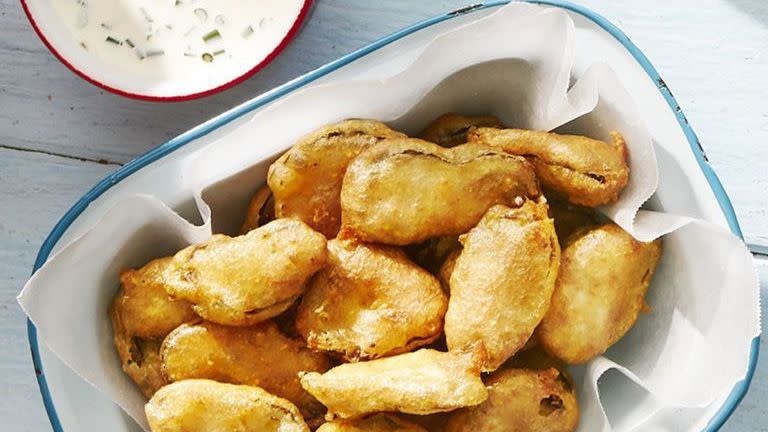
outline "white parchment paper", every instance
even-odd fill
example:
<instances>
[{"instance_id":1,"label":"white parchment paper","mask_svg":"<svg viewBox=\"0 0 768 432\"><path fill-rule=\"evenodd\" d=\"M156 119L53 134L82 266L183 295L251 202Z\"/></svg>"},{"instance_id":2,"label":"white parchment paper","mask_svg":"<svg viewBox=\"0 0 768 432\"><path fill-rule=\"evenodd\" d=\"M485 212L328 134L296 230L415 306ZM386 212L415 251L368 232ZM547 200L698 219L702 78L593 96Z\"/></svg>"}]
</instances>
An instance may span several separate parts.
<instances>
[{"instance_id":1,"label":"white parchment paper","mask_svg":"<svg viewBox=\"0 0 768 432\"><path fill-rule=\"evenodd\" d=\"M494 113L511 127L554 130L605 139L613 129L624 134L630 151L630 183L617 202L600 210L642 241L664 236L664 255L646 300L654 312L642 317L628 335L607 353L577 371L582 415L580 431L631 430L662 409L689 410L693 425L697 411L722 398L746 373L751 340L759 334L759 290L750 255L741 242L722 227L655 209L638 211L658 187L658 170L652 139L633 102L608 65L595 64L579 77L570 76L574 59L573 22L565 12L556 9L513 3L482 19L451 30L434 39L409 67L385 80L337 82L305 88L254 114L252 120L189 157L186 177L204 223L195 227L152 196L128 196L112 208L91 230L56 254L29 280L18 300L38 329L39 336L67 365L123 408L146 429L142 395L122 372L113 347L107 308L118 287L118 272L206 239L213 232L234 233L241 222L250 195L263 183L269 163L302 135L326 123L352 117L378 118L405 132L416 133L437 115L450 111L466 114ZM607 388L609 395L601 394L601 377L611 372L626 378ZM605 410L601 397L616 401L606 405L628 407ZM639 397L653 401L652 405L633 402Z\"/></svg>"}]
</instances>

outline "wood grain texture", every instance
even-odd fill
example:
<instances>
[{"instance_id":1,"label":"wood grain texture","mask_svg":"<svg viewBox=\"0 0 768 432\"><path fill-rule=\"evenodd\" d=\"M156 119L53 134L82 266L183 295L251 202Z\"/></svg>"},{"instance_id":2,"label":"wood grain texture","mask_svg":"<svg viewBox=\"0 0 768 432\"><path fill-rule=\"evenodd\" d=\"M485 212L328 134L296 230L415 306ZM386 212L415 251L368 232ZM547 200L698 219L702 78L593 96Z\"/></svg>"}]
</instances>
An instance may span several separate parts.
<instances>
[{"instance_id":1,"label":"wood grain texture","mask_svg":"<svg viewBox=\"0 0 768 432\"><path fill-rule=\"evenodd\" d=\"M114 167L46 155L0 149L0 194L4 202L0 209L0 347L0 413L4 425L0 429L12 431L42 431L49 427L39 394L26 338L26 318L14 299L28 277L40 245L56 222L90 185L107 175Z\"/></svg>"},{"instance_id":2,"label":"wood grain texture","mask_svg":"<svg viewBox=\"0 0 768 432\"><path fill-rule=\"evenodd\" d=\"M57 220L92 185L117 167L87 161L104 161L119 165L214 115L256 95L415 21L468 4L471 0L424 1L392 0L387 2L344 0L318 0L304 29L279 59L242 85L203 100L171 104L158 104L122 99L83 82L50 55L29 26L17 0L0 0L0 198L0 327L0 417L3 431L37 431L49 429L29 357L24 318L14 299L30 272L39 245ZM768 244L768 107L765 101L765 78L768 74L768 3L763 0L650 0L643 2L627 0L578 0L582 4L602 14L623 29L650 58L676 96L731 197L748 241ZM768 356L762 356L750 393L723 431L768 431L768 409L763 401L768 397ZM762 295L768 294L768 261L758 261Z\"/></svg>"}]
</instances>

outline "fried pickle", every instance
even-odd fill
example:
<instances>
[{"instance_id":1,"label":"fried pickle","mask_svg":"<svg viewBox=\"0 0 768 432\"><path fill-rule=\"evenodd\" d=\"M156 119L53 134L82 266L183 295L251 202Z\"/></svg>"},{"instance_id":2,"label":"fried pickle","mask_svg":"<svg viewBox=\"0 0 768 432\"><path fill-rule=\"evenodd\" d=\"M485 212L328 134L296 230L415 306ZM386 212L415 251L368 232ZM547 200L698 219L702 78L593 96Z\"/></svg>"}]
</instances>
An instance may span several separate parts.
<instances>
[{"instance_id":1,"label":"fried pickle","mask_svg":"<svg viewBox=\"0 0 768 432\"><path fill-rule=\"evenodd\" d=\"M162 374L159 353L160 343L168 333L181 324L198 318L192 310L192 305L184 300L172 300L164 289L166 279L165 275L171 258L155 259L140 269L124 271L120 277L122 285L109 310L113 331L113 340L124 371L137 385L143 394L148 398L161 387L167 383Z\"/></svg>"},{"instance_id":2,"label":"fried pickle","mask_svg":"<svg viewBox=\"0 0 768 432\"><path fill-rule=\"evenodd\" d=\"M562 253L561 265L550 307L537 331L541 346L552 355L570 364L583 363L604 352L628 332L636 321L644 303L644 297L653 277L662 249L661 239L647 243L637 241L628 233L615 224L606 224L584 232L579 236L572 236Z\"/></svg>"},{"instance_id":3,"label":"fried pickle","mask_svg":"<svg viewBox=\"0 0 768 432\"><path fill-rule=\"evenodd\" d=\"M168 383L162 373L159 353L160 345L159 341L133 337L122 331L114 329L114 342L123 370L136 384L145 397L150 398L159 389Z\"/></svg>"},{"instance_id":4,"label":"fried pickle","mask_svg":"<svg viewBox=\"0 0 768 432\"><path fill-rule=\"evenodd\" d=\"M249 203L245 219L241 227L240 233L245 234L250 231L266 224L275 219L275 215L274 198L271 191L268 186L265 185L260 188L256 192Z\"/></svg>"},{"instance_id":5,"label":"fried pickle","mask_svg":"<svg viewBox=\"0 0 768 432\"><path fill-rule=\"evenodd\" d=\"M579 414L575 391L570 382L556 368L538 369L513 369L503 368L492 374L487 381L488 399L478 406L461 409L453 413L445 428L445 432L570 432L577 429Z\"/></svg>"},{"instance_id":6,"label":"fried pickle","mask_svg":"<svg viewBox=\"0 0 768 432\"><path fill-rule=\"evenodd\" d=\"M151 261L140 269L122 271L120 275L121 289L112 304L113 313L118 315L124 332L128 335L145 339L162 340L168 333L181 324L197 318L190 303L183 300L171 298L166 291L168 278L166 272L171 266L172 257L166 257Z\"/></svg>"},{"instance_id":7,"label":"fried pickle","mask_svg":"<svg viewBox=\"0 0 768 432\"><path fill-rule=\"evenodd\" d=\"M173 296L192 302L196 313L207 320L221 324L238 326L251 325L273 317L288 309L303 291L307 280L324 265L326 258L326 239L302 222L294 219L278 219L241 236L232 238L224 235L215 235L205 243L191 246L177 253L174 257L166 290Z\"/></svg>"},{"instance_id":8,"label":"fried pickle","mask_svg":"<svg viewBox=\"0 0 768 432\"><path fill-rule=\"evenodd\" d=\"M335 239L328 242L328 265L312 279L298 309L296 327L311 349L330 351L338 354L348 361L367 360L409 351L432 342L441 334L443 317L447 306L447 299L436 278L409 260L401 248L365 244Z\"/></svg>"},{"instance_id":9,"label":"fried pickle","mask_svg":"<svg viewBox=\"0 0 768 432\"><path fill-rule=\"evenodd\" d=\"M342 364L323 374L312 372L301 376L301 385L329 409L329 417L349 418L382 411L424 414L448 411L461 407L477 405L487 398L487 391L480 378L480 366L483 355L482 351L462 352L441 352L428 349L423 349L414 352L366 362Z\"/></svg>"},{"instance_id":10,"label":"fried pickle","mask_svg":"<svg viewBox=\"0 0 768 432\"><path fill-rule=\"evenodd\" d=\"M469 132L468 137L470 142L485 144L501 149L511 154L524 156L531 161L542 186L548 194L554 197L562 197L575 204L590 207L595 207L616 201L629 180L629 171L625 141L618 132L611 132L613 143L572 135L562 135L540 131L515 129L476 128Z\"/></svg>"},{"instance_id":11,"label":"fried pickle","mask_svg":"<svg viewBox=\"0 0 768 432\"><path fill-rule=\"evenodd\" d=\"M483 371L492 371L525 345L549 307L559 266L560 250L555 233L553 221L547 215L547 205L543 199L539 202L527 201L519 208L510 209L504 206L493 206L485 215L478 225L461 238L463 248L457 259L449 281L451 294L445 320L445 333L449 350L464 349L479 341L486 349L489 358L483 366Z\"/></svg>"},{"instance_id":12,"label":"fried pickle","mask_svg":"<svg viewBox=\"0 0 768 432\"><path fill-rule=\"evenodd\" d=\"M466 232L478 222L487 209L496 204L510 205L524 197L539 196L538 182L531 166L526 160L483 145L467 144L448 149L423 140L404 138L375 145L358 156L350 165L345 176L341 193L342 229L340 236L357 238L362 241L398 245L418 243L433 237L458 235Z\"/></svg>"},{"instance_id":13,"label":"fried pickle","mask_svg":"<svg viewBox=\"0 0 768 432\"><path fill-rule=\"evenodd\" d=\"M193 379L181 381L165 386L152 397L145 407L145 412L152 432L309 432L309 428L303 420L297 408L287 400L275 396L258 387L219 383L214 381Z\"/></svg>"},{"instance_id":14,"label":"fried pickle","mask_svg":"<svg viewBox=\"0 0 768 432\"><path fill-rule=\"evenodd\" d=\"M425 429L418 425L406 421L392 414L374 414L369 416L361 418L348 420L336 420L322 425L316 432L427 432Z\"/></svg>"},{"instance_id":15,"label":"fried pickle","mask_svg":"<svg viewBox=\"0 0 768 432\"><path fill-rule=\"evenodd\" d=\"M310 351L301 342L285 337L273 322L266 321L251 327L227 327L208 322L190 325L186 323L170 333L163 343L160 352L163 373L169 382L199 378L234 384L241 384L257 386L298 406L307 420L321 417L325 410L317 401L303 390L299 382L298 373L304 371L325 372L330 366L330 360L322 354Z\"/></svg>"},{"instance_id":16,"label":"fried pickle","mask_svg":"<svg viewBox=\"0 0 768 432\"><path fill-rule=\"evenodd\" d=\"M464 116L453 113L446 113L437 118L431 123L419 134L419 138L435 143L441 146L450 148L467 142L467 133L473 127L491 127L498 128L502 127L501 121L496 117L492 115L468 116Z\"/></svg>"},{"instance_id":17,"label":"fried pickle","mask_svg":"<svg viewBox=\"0 0 768 432\"><path fill-rule=\"evenodd\" d=\"M441 265L438 271L437 277L446 292L450 292L450 278L455 266L460 253L462 249L457 249L450 253L445 259Z\"/></svg>"},{"instance_id":18,"label":"fried pickle","mask_svg":"<svg viewBox=\"0 0 768 432\"><path fill-rule=\"evenodd\" d=\"M390 138L400 138L406 136L391 129L381 122L372 120L347 120L326 126L310 134L302 139L270 166L267 181L274 194L275 204L275 213L278 218L293 217L300 219L329 238L334 238L340 229L341 213L339 198L343 177L350 162L364 150L381 141Z\"/></svg>"}]
</instances>

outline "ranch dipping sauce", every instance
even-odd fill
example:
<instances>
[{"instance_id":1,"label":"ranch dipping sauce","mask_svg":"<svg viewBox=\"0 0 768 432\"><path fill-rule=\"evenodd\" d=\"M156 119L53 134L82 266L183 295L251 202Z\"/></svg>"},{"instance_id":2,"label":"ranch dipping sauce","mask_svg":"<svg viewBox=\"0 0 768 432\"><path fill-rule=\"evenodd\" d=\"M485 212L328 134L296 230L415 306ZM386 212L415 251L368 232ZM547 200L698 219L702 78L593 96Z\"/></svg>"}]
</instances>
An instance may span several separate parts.
<instances>
[{"instance_id":1,"label":"ranch dipping sauce","mask_svg":"<svg viewBox=\"0 0 768 432\"><path fill-rule=\"evenodd\" d=\"M241 71L245 73L272 52L293 25L304 2L297 0L53 0L55 8L81 47L111 68L149 78L174 78L189 80L191 75L198 75L202 85L206 79L213 80L223 72Z\"/></svg>"}]
</instances>

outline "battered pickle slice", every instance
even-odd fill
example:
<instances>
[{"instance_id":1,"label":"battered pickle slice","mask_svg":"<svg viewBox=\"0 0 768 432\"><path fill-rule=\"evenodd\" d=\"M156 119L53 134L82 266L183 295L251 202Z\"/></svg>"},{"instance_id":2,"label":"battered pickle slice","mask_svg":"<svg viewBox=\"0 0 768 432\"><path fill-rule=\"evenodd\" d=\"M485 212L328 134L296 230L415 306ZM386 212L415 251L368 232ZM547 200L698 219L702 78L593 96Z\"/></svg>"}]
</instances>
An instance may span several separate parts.
<instances>
[{"instance_id":1,"label":"battered pickle slice","mask_svg":"<svg viewBox=\"0 0 768 432\"><path fill-rule=\"evenodd\" d=\"M618 132L611 132L612 143L574 135L562 135L540 131L515 129L478 128L469 132L469 141L489 145L503 150L511 154L524 156L532 162L542 186L549 195L561 197L575 204L590 207L607 204L617 200L620 193L628 183L629 171L625 141Z\"/></svg>"},{"instance_id":2,"label":"battered pickle slice","mask_svg":"<svg viewBox=\"0 0 768 432\"><path fill-rule=\"evenodd\" d=\"M171 298L166 291L168 280L167 270L171 268L172 257L166 257L151 261L140 269L122 271L120 276L121 288L112 305L113 314L119 316L123 330L126 334L136 337L147 339L162 340L168 333L181 324L197 318L190 303L183 300Z\"/></svg>"},{"instance_id":3,"label":"battered pickle slice","mask_svg":"<svg viewBox=\"0 0 768 432\"><path fill-rule=\"evenodd\" d=\"M339 198L343 177L350 162L363 151L375 144L389 138L401 138L406 136L389 128L383 123L373 120L346 120L320 129L303 138L270 166L267 181L274 195L275 215L279 218L294 217L303 221L329 238L334 238L340 229L341 213Z\"/></svg>"},{"instance_id":4,"label":"battered pickle slice","mask_svg":"<svg viewBox=\"0 0 768 432\"><path fill-rule=\"evenodd\" d=\"M337 353L348 361L366 360L404 352L429 344L439 336L448 300L435 277L409 260L401 249L389 246L370 245L336 239L328 242L328 265L312 279L298 309L296 326L310 348Z\"/></svg>"},{"instance_id":5,"label":"battered pickle slice","mask_svg":"<svg viewBox=\"0 0 768 432\"><path fill-rule=\"evenodd\" d=\"M445 428L445 432L505 432L509 431L530 432L574 432L578 426L579 412L574 386L556 368L536 369L504 369L497 370L487 381L488 399L480 405L459 410L452 414Z\"/></svg>"},{"instance_id":6,"label":"battered pickle slice","mask_svg":"<svg viewBox=\"0 0 768 432\"><path fill-rule=\"evenodd\" d=\"M165 386L152 397L145 407L145 412L152 432L310 432L297 408L287 400L275 396L258 387L220 383L214 381L193 379L181 381Z\"/></svg>"},{"instance_id":7,"label":"battered pickle slice","mask_svg":"<svg viewBox=\"0 0 768 432\"><path fill-rule=\"evenodd\" d=\"M605 351L627 333L637 320L639 313L643 308L645 294L651 282L662 251L661 239L646 243L640 242L615 224L607 224L583 232L579 235L572 236L562 252L561 266L551 304L537 332L540 344L547 352L570 364L584 363Z\"/></svg>"},{"instance_id":8,"label":"battered pickle slice","mask_svg":"<svg viewBox=\"0 0 768 432\"><path fill-rule=\"evenodd\" d=\"M487 398L487 391L480 378L481 351L465 352L442 352L427 349L366 362L342 364L323 374L312 372L301 377L301 385L329 409L329 417L351 418L377 412L398 412L424 415L453 410L460 407L477 405Z\"/></svg>"},{"instance_id":9,"label":"battered pickle slice","mask_svg":"<svg viewBox=\"0 0 768 432\"><path fill-rule=\"evenodd\" d=\"M123 370L134 382L145 397L150 398L159 389L168 383L161 372L161 363L159 354L160 342L131 336L123 331L119 331L117 327L113 325L114 329L114 342Z\"/></svg>"},{"instance_id":10,"label":"battered pickle slice","mask_svg":"<svg viewBox=\"0 0 768 432\"><path fill-rule=\"evenodd\" d=\"M480 341L488 355L487 363L483 364L483 371L493 371L525 345L548 309L554 288L560 260L560 250L552 221L547 214L547 206L543 199L539 202L527 201L520 207L512 209L504 206L493 206L485 215L478 225L461 238L464 247L457 258L449 280L451 294L445 320L445 333L449 350L465 349Z\"/></svg>"},{"instance_id":11,"label":"battered pickle slice","mask_svg":"<svg viewBox=\"0 0 768 432\"><path fill-rule=\"evenodd\" d=\"M321 418L325 411L323 406L303 390L299 382L298 372L309 371L325 372L330 366L330 362L323 354L312 352L299 341L288 338L282 334L273 322L264 322L252 327L227 327L207 322L191 325L185 324L170 333L163 343L160 351L163 375L171 382L197 378L229 383L257 386L298 406L307 421Z\"/></svg>"},{"instance_id":12,"label":"battered pickle slice","mask_svg":"<svg viewBox=\"0 0 768 432\"><path fill-rule=\"evenodd\" d=\"M438 270L437 277L444 289L449 292L450 290L450 278L452 274L456 264L456 262L461 252L461 249L457 249L449 254L445 259Z\"/></svg>"},{"instance_id":13,"label":"battered pickle slice","mask_svg":"<svg viewBox=\"0 0 768 432\"><path fill-rule=\"evenodd\" d=\"M433 237L461 235L475 226L487 209L496 204L512 205L523 197L539 196L538 182L531 166L525 159L484 145L467 144L448 149L423 140L405 138L390 140L372 147L358 156L350 165L345 176L341 194L342 212L342 231L340 236L356 238L363 241L397 245L418 243Z\"/></svg>"},{"instance_id":14,"label":"battered pickle slice","mask_svg":"<svg viewBox=\"0 0 768 432\"><path fill-rule=\"evenodd\" d=\"M186 301L173 299L165 292L166 274L171 258L155 259L140 269L123 271L120 277L122 287L111 304L109 312L112 323L113 339L123 370L134 381L145 396L149 398L161 387L167 383L162 374L159 353L160 343L167 334L181 324L198 318L192 309L192 305Z\"/></svg>"},{"instance_id":15,"label":"battered pickle slice","mask_svg":"<svg viewBox=\"0 0 768 432\"><path fill-rule=\"evenodd\" d=\"M392 414L374 414L369 416L361 418L348 420L336 420L322 425L316 432L427 432L427 430L416 424L408 422Z\"/></svg>"},{"instance_id":16,"label":"battered pickle slice","mask_svg":"<svg viewBox=\"0 0 768 432\"><path fill-rule=\"evenodd\" d=\"M251 325L273 317L288 309L304 289L307 280L324 265L326 257L326 239L302 222L294 219L278 219L241 236L232 238L224 235L215 235L205 243L191 246L177 253L173 259L167 290L171 295L191 302L196 313L207 320L226 325L241 326Z\"/></svg>"},{"instance_id":17,"label":"battered pickle slice","mask_svg":"<svg viewBox=\"0 0 768 432\"><path fill-rule=\"evenodd\" d=\"M492 115L464 116L453 113L446 113L437 118L431 123L420 133L419 138L432 142L444 147L453 147L467 142L467 134L472 127L491 127L498 128L502 127L501 121L496 117Z\"/></svg>"}]
</instances>

